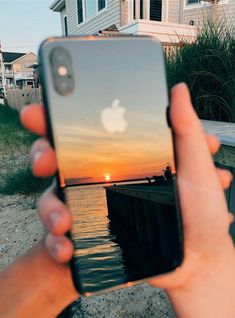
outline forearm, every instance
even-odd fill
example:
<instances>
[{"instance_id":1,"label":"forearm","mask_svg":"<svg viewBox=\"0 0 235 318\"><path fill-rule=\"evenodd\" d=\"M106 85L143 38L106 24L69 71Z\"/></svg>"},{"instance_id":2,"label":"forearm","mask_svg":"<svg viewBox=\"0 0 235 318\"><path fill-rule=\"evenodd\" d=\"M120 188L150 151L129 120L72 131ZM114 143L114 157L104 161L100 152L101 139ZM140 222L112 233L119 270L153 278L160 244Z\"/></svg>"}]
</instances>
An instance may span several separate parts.
<instances>
[{"instance_id":1,"label":"forearm","mask_svg":"<svg viewBox=\"0 0 235 318\"><path fill-rule=\"evenodd\" d=\"M235 290L235 262L231 262L228 266L224 267L223 270L214 269L212 268L210 273L201 278L199 282L193 279L189 286L183 286L185 287L166 291L171 301L173 307L178 318L206 318L211 317L215 318L228 317L235 317L235 304L234 300Z\"/></svg>"},{"instance_id":2,"label":"forearm","mask_svg":"<svg viewBox=\"0 0 235 318\"><path fill-rule=\"evenodd\" d=\"M50 317L54 317L60 313L68 304L75 300L78 296L72 284L69 267L66 265L61 265L52 260L52 259L48 254L42 242L37 245L37 246L15 262L5 270L0 273L1 300L0 305L0 317L8 318L9 317L41 317L45 318Z\"/></svg>"}]
</instances>

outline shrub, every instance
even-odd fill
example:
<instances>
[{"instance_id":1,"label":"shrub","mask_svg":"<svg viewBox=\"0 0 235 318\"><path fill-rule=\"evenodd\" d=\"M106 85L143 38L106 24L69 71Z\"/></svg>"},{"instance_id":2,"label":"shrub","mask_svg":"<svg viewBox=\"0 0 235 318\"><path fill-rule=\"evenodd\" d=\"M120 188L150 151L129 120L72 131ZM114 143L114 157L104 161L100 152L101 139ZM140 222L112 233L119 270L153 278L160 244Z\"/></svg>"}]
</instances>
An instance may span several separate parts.
<instances>
[{"instance_id":1,"label":"shrub","mask_svg":"<svg viewBox=\"0 0 235 318\"><path fill-rule=\"evenodd\" d=\"M216 24L208 20L201 30L195 42L191 44L184 43L180 48L167 59L167 70L169 85L170 87L179 82L183 81L187 83L190 89L194 106L200 118L205 119L227 121L235 121L235 40L229 27L225 20L222 20Z\"/></svg>"}]
</instances>

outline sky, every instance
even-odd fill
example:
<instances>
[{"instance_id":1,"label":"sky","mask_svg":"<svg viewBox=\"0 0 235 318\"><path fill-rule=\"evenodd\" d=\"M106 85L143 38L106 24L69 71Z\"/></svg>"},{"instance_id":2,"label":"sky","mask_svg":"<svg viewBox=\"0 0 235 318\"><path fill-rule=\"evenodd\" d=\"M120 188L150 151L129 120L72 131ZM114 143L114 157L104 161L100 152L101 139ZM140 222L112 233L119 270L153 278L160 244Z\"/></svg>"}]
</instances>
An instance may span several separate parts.
<instances>
[{"instance_id":1,"label":"sky","mask_svg":"<svg viewBox=\"0 0 235 318\"><path fill-rule=\"evenodd\" d=\"M60 14L49 10L49 6L53 3L53 0L0 0L0 40L2 43L2 50L12 52L31 52L37 53L40 43L46 38L52 36L61 36L61 31Z\"/></svg>"}]
</instances>

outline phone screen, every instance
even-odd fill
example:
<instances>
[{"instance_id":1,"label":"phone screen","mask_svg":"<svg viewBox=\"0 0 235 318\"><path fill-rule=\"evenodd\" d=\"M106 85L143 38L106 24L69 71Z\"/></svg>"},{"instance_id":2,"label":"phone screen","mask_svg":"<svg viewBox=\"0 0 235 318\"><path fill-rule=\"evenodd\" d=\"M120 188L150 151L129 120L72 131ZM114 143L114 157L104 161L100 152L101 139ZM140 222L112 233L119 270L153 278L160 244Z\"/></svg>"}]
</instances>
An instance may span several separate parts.
<instances>
[{"instance_id":1,"label":"phone screen","mask_svg":"<svg viewBox=\"0 0 235 318\"><path fill-rule=\"evenodd\" d=\"M119 285L146 279L175 269L182 262L182 242L181 223L177 205L175 182L176 170L171 132L167 124L166 111L168 104L168 97L163 55L160 45L151 39L130 39L122 39L88 41L82 40L51 43L44 51L45 58L48 62L44 71L44 81L47 81L46 102L52 128L53 141L55 145L59 170L59 183L65 194L66 202L72 211L73 223L70 235L75 249L72 265L73 276L81 293L93 293ZM58 91L58 85L62 85L64 73L56 72L62 66L62 61L54 64L52 60L57 48L66 50L64 57L73 66L68 72L73 85L68 84L69 94ZM58 75L61 82L54 80Z\"/></svg>"}]
</instances>

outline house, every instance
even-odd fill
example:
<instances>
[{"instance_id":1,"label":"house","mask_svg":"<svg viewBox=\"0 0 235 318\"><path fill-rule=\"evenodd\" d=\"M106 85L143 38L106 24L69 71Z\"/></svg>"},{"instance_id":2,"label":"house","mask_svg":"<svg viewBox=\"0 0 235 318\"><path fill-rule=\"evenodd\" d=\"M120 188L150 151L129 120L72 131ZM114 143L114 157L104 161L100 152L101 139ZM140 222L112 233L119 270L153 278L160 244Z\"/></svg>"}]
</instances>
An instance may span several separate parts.
<instances>
[{"instance_id":1,"label":"house","mask_svg":"<svg viewBox=\"0 0 235 318\"><path fill-rule=\"evenodd\" d=\"M14 76L12 65L12 62L23 56L26 53L19 53L7 52L3 52L2 54L5 71L5 76L6 86L8 87L12 87L15 85Z\"/></svg>"},{"instance_id":2,"label":"house","mask_svg":"<svg viewBox=\"0 0 235 318\"><path fill-rule=\"evenodd\" d=\"M235 24L233 17L235 10L235 0L208 0L204 1L198 0L56 0L51 4L50 9L60 13L62 29L63 35L78 35L97 34L101 31L108 30L110 33L110 27L115 28L116 27L119 32L133 34L141 34L154 36L164 44L177 43L183 40L191 41L196 36L198 27L206 17L218 19L225 15L228 22Z\"/></svg>"},{"instance_id":3,"label":"house","mask_svg":"<svg viewBox=\"0 0 235 318\"><path fill-rule=\"evenodd\" d=\"M3 86L4 81L5 83L6 89L17 87L22 88L26 86L34 87L34 77L33 73L34 69L27 67L37 62L37 55L32 52L27 53L5 52L0 52L1 56L0 57L1 62L0 65L0 86Z\"/></svg>"}]
</instances>

